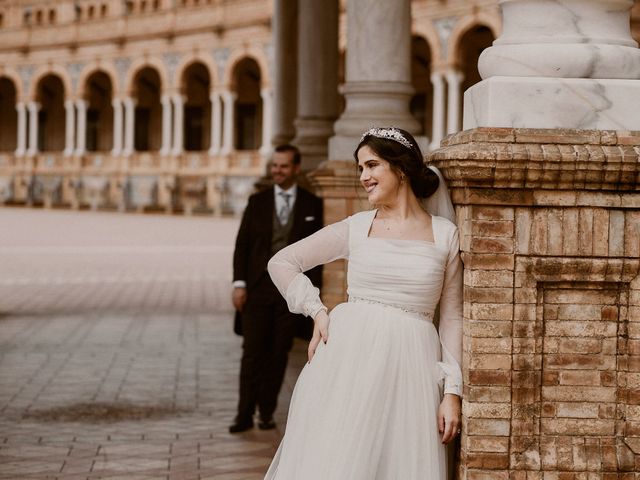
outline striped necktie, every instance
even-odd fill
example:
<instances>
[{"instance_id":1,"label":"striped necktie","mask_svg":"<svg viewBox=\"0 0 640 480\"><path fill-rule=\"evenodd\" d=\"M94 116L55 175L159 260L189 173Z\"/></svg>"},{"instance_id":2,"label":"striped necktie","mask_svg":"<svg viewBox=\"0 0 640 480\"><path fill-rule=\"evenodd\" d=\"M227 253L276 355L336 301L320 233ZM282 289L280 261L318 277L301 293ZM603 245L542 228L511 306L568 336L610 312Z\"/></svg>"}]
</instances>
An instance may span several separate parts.
<instances>
[{"instance_id":1,"label":"striped necktie","mask_svg":"<svg viewBox=\"0 0 640 480\"><path fill-rule=\"evenodd\" d=\"M287 224L291 210L290 200L291 198L291 194L286 192L280 192L279 195L281 195L284 201L278 214L279 221L281 225Z\"/></svg>"}]
</instances>

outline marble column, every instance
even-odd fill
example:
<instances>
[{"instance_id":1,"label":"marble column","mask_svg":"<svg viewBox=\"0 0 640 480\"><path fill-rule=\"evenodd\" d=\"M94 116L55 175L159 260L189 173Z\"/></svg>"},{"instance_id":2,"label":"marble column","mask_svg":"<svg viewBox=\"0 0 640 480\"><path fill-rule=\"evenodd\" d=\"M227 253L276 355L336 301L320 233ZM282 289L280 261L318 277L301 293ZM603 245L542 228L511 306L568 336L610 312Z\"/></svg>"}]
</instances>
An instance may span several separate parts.
<instances>
[{"instance_id":1,"label":"marble column","mask_svg":"<svg viewBox=\"0 0 640 480\"><path fill-rule=\"evenodd\" d=\"M295 122L296 134L293 142L301 151L303 170L308 171L315 169L321 163L327 159L328 147L328 140L334 133L333 125L338 115L338 65L339 57L338 36L339 0L328 0L321 2L314 0L300 0L299 5L298 42L298 110Z\"/></svg>"},{"instance_id":2,"label":"marble column","mask_svg":"<svg viewBox=\"0 0 640 480\"><path fill-rule=\"evenodd\" d=\"M267 159L270 155L272 150L271 138L272 124L272 93L270 89L264 88L261 90L262 106L262 144L260 148L260 152L263 157Z\"/></svg>"},{"instance_id":3,"label":"marble column","mask_svg":"<svg viewBox=\"0 0 640 480\"><path fill-rule=\"evenodd\" d=\"M165 94L161 96L162 114L162 133L160 154L164 156L168 155L171 151L172 139L172 112L171 97Z\"/></svg>"},{"instance_id":4,"label":"marble column","mask_svg":"<svg viewBox=\"0 0 640 480\"><path fill-rule=\"evenodd\" d=\"M628 100L640 97L640 50L630 34L630 10L634 0L501 0L504 23L503 34L481 55L478 67L483 80L465 92L464 129L482 126L531 128L559 128L640 130L640 117L637 113L637 103Z\"/></svg>"},{"instance_id":5,"label":"marble column","mask_svg":"<svg viewBox=\"0 0 640 480\"><path fill-rule=\"evenodd\" d=\"M76 144L75 155L84 155L86 148L86 124L87 102L81 99L76 101L77 119L77 131Z\"/></svg>"},{"instance_id":6,"label":"marble column","mask_svg":"<svg viewBox=\"0 0 640 480\"><path fill-rule=\"evenodd\" d=\"M129 97L125 97L123 100L124 110L124 145L122 154L125 156L129 156L133 153L134 149L135 115L135 102L133 98Z\"/></svg>"},{"instance_id":7,"label":"marble column","mask_svg":"<svg viewBox=\"0 0 640 480\"><path fill-rule=\"evenodd\" d=\"M432 132L430 148L432 150L439 148L441 140L444 136L445 118L445 95L443 75L442 72L436 71L431 74L431 82L433 86L433 101L432 124Z\"/></svg>"},{"instance_id":8,"label":"marble column","mask_svg":"<svg viewBox=\"0 0 640 480\"><path fill-rule=\"evenodd\" d=\"M22 156L26 153L27 131L27 114L26 107L24 102L16 102L17 118L17 147L15 151L15 156Z\"/></svg>"},{"instance_id":9,"label":"marble column","mask_svg":"<svg viewBox=\"0 0 640 480\"><path fill-rule=\"evenodd\" d=\"M40 108L40 104L34 101L30 101L27 106L28 113L29 119L29 135L27 151L27 155L32 156L37 154L39 150L38 143L38 115Z\"/></svg>"},{"instance_id":10,"label":"marble column","mask_svg":"<svg viewBox=\"0 0 640 480\"><path fill-rule=\"evenodd\" d=\"M112 99L113 115L113 146L111 152L112 155L120 155L122 151L123 146L122 142L123 138L123 107L121 99Z\"/></svg>"},{"instance_id":11,"label":"marble column","mask_svg":"<svg viewBox=\"0 0 640 480\"><path fill-rule=\"evenodd\" d=\"M179 155L183 152L184 146L184 138L183 134L184 130L184 97L180 94L176 94L172 96L172 101L174 114L173 123L173 146L171 152L174 155Z\"/></svg>"},{"instance_id":12,"label":"marble column","mask_svg":"<svg viewBox=\"0 0 640 480\"><path fill-rule=\"evenodd\" d=\"M75 127L75 111L74 102L71 100L67 100L64 102L65 114L65 146L63 154L66 156L71 156L74 151Z\"/></svg>"},{"instance_id":13,"label":"marble column","mask_svg":"<svg viewBox=\"0 0 640 480\"><path fill-rule=\"evenodd\" d=\"M235 103L236 93L229 90L222 91L222 97L224 108L223 140L221 150L221 154L226 155L233 151L234 147L233 143L234 139L234 123Z\"/></svg>"},{"instance_id":14,"label":"marble column","mask_svg":"<svg viewBox=\"0 0 640 480\"><path fill-rule=\"evenodd\" d=\"M450 70L446 72L445 76L447 83L447 134L451 134L460 131L460 116L461 98L462 94L461 89L461 85L463 78L463 74L456 70Z\"/></svg>"},{"instance_id":15,"label":"marble column","mask_svg":"<svg viewBox=\"0 0 640 480\"><path fill-rule=\"evenodd\" d=\"M222 123L221 113L222 114L220 93L216 92L211 92L210 96L211 106L211 136L209 154L210 156L214 156L220 153L221 145Z\"/></svg>"},{"instance_id":16,"label":"marble column","mask_svg":"<svg viewBox=\"0 0 640 480\"><path fill-rule=\"evenodd\" d=\"M298 42L297 38L298 0L274 0L272 28L272 41L274 48L273 96L274 100L273 111L272 143L275 147L280 144L291 142L295 135L294 120L297 113L297 60Z\"/></svg>"},{"instance_id":17,"label":"marble column","mask_svg":"<svg viewBox=\"0 0 640 480\"><path fill-rule=\"evenodd\" d=\"M409 111L409 103L414 90L411 84L410 56L411 42L411 29L410 0L399 0L391 2L375 0L350 0L347 4L347 18L346 83L343 88L346 101L345 111L335 125L335 136L330 139L329 155L330 159L343 160L350 159L362 132L374 125L384 126L391 125L403 128L411 132L418 132L421 126Z\"/></svg>"}]
</instances>

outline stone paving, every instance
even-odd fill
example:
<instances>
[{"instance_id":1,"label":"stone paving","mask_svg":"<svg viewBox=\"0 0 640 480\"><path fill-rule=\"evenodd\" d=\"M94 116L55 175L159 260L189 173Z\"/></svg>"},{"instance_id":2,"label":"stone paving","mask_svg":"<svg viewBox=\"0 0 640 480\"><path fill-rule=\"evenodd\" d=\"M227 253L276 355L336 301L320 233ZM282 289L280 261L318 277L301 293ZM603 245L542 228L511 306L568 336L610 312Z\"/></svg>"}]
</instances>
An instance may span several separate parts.
<instances>
[{"instance_id":1,"label":"stone paving","mask_svg":"<svg viewBox=\"0 0 640 480\"><path fill-rule=\"evenodd\" d=\"M232 313L229 305L232 245L239 221L230 219L30 210L0 208L0 460L0 479L211 479L226 480L261 479L281 437L286 417L286 408L297 375L305 360L305 344L295 344L276 419L279 427L273 431L254 430L237 436L226 433L235 411L241 339L231 332Z\"/></svg>"}]
</instances>

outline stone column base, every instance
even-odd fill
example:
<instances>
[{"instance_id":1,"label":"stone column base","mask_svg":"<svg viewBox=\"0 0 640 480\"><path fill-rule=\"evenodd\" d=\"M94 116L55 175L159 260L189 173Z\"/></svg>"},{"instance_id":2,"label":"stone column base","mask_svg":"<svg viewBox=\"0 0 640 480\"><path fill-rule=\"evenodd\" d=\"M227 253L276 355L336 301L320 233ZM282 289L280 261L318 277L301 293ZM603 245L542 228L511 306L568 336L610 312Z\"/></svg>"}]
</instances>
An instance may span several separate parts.
<instances>
[{"instance_id":1,"label":"stone column base","mask_svg":"<svg viewBox=\"0 0 640 480\"><path fill-rule=\"evenodd\" d=\"M447 177L456 208L464 267L464 383L462 448L459 477L465 479L526 480L595 478L640 479L640 453L640 135L606 131L479 128L448 137L429 158Z\"/></svg>"}]
</instances>

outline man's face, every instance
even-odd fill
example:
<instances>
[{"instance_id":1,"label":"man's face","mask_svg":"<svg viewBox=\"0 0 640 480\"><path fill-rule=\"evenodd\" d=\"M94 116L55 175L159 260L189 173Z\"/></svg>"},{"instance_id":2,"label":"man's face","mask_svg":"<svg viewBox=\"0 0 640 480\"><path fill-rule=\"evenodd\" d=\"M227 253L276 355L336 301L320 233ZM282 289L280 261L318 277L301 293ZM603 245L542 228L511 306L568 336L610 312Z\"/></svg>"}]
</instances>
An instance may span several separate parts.
<instances>
[{"instance_id":1,"label":"man's face","mask_svg":"<svg viewBox=\"0 0 640 480\"><path fill-rule=\"evenodd\" d=\"M289 189L294 184L296 176L299 173L300 165L295 165L293 162L294 153L288 151L286 152L275 152L273 156L271 167L271 174L274 181L278 186L285 190Z\"/></svg>"}]
</instances>

